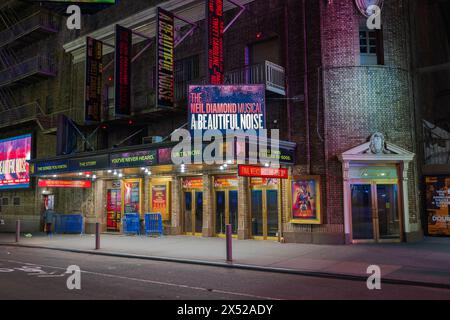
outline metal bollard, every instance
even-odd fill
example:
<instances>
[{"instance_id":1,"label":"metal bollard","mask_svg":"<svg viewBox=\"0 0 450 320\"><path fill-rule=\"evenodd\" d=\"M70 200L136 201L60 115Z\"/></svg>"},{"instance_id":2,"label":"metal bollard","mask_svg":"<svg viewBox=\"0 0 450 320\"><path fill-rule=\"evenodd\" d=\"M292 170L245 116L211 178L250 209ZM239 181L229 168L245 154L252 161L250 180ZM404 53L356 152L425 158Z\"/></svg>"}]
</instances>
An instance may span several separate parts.
<instances>
[{"instance_id":1,"label":"metal bollard","mask_svg":"<svg viewBox=\"0 0 450 320\"><path fill-rule=\"evenodd\" d=\"M17 220L16 223L16 243L18 243L20 239L20 220Z\"/></svg>"},{"instance_id":2,"label":"metal bollard","mask_svg":"<svg viewBox=\"0 0 450 320\"><path fill-rule=\"evenodd\" d=\"M227 224L226 227L226 256L227 262L232 262L232 228L231 224Z\"/></svg>"},{"instance_id":3,"label":"metal bollard","mask_svg":"<svg viewBox=\"0 0 450 320\"><path fill-rule=\"evenodd\" d=\"M100 223L97 222L96 224L95 235L95 249L98 250L100 249Z\"/></svg>"}]
</instances>

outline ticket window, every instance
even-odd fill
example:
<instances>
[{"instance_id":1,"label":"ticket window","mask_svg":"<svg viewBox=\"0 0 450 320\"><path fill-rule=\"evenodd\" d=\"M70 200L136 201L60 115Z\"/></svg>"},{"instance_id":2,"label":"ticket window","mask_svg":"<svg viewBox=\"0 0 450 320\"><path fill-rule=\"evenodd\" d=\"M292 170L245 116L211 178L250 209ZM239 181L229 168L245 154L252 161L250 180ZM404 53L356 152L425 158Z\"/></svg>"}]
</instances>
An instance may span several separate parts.
<instances>
[{"instance_id":1,"label":"ticket window","mask_svg":"<svg viewBox=\"0 0 450 320\"><path fill-rule=\"evenodd\" d=\"M275 239L279 235L280 203L280 194L278 186L280 180L274 179L264 179L252 178L251 197L251 232L254 239Z\"/></svg>"},{"instance_id":2,"label":"ticket window","mask_svg":"<svg viewBox=\"0 0 450 320\"><path fill-rule=\"evenodd\" d=\"M183 179L183 224L183 230L185 234L190 235L196 235L201 236L203 227L203 183L202 177L196 177L192 178L187 178Z\"/></svg>"}]
</instances>

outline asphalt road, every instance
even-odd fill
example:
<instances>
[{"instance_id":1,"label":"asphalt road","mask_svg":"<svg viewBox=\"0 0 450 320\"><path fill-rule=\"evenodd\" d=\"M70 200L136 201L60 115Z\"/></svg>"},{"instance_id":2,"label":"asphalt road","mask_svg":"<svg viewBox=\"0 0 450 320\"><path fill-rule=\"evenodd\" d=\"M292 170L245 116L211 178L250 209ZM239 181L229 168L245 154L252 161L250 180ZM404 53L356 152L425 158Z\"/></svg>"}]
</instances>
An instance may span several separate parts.
<instances>
[{"instance_id":1,"label":"asphalt road","mask_svg":"<svg viewBox=\"0 0 450 320\"><path fill-rule=\"evenodd\" d=\"M365 282L321 278L235 269L133 259L100 256L39 249L0 246L0 299L115 299L151 299L174 300L208 299L243 300L300 299L450 299L450 290L382 284L381 290L368 290ZM78 265L81 270L81 290L68 290L66 283L69 275L65 273L69 265Z\"/></svg>"}]
</instances>

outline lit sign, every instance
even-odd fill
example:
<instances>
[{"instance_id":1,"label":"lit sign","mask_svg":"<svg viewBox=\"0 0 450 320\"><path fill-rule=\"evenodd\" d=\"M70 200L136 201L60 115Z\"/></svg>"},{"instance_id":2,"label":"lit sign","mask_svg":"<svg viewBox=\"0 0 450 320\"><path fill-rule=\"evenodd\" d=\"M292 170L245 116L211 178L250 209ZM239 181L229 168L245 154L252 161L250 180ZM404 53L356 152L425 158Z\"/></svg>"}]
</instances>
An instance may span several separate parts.
<instances>
[{"instance_id":1,"label":"lit sign","mask_svg":"<svg viewBox=\"0 0 450 320\"><path fill-rule=\"evenodd\" d=\"M94 121L98 122L101 120L100 115L102 96L102 57L103 53L102 46L102 42L87 36L86 47L86 60L85 83L85 121Z\"/></svg>"},{"instance_id":2,"label":"lit sign","mask_svg":"<svg viewBox=\"0 0 450 320\"><path fill-rule=\"evenodd\" d=\"M91 188L93 183L89 180L47 180L39 179L38 183L38 187L45 188Z\"/></svg>"},{"instance_id":3,"label":"lit sign","mask_svg":"<svg viewBox=\"0 0 450 320\"><path fill-rule=\"evenodd\" d=\"M33 2L50 2L69 3L83 3L102 4L115 4L116 2L116 0L30 0Z\"/></svg>"},{"instance_id":4,"label":"lit sign","mask_svg":"<svg viewBox=\"0 0 450 320\"><path fill-rule=\"evenodd\" d=\"M157 93L157 107L174 107L174 29L174 16L172 13L158 7L157 20L157 77L156 81Z\"/></svg>"},{"instance_id":5,"label":"lit sign","mask_svg":"<svg viewBox=\"0 0 450 320\"><path fill-rule=\"evenodd\" d=\"M111 155L111 164L112 168L140 167L155 165L157 162L157 150L146 150L144 151L139 151L123 153L115 154Z\"/></svg>"},{"instance_id":6,"label":"lit sign","mask_svg":"<svg viewBox=\"0 0 450 320\"><path fill-rule=\"evenodd\" d=\"M223 59L223 37L224 31L223 8L223 0L208 0L206 9L207 37L208 63L208 79L210 84L214 84L216 85L223 84L224 72Z\"/></svg>"},{"instance_id":7,"label":"lit sign","mask_svg":"<svg viewBox=\"0 0 450 320\"><path fill-rule=\"evenodd\" d=\"M0 189L23 188L28 188L30 184L29 165L27 161L31 159L32 135L24 135L22 136L1 140L0 141Z\"/></svg>"},{"instance_id":8,"label":"lit sign","mask_svg":"<svg viewBox=\"0 0 450 320\"><path fill-rule=\"evenodd\" d=\"M116 25L115 70L115 111L116 115L131 115L131 87L130 83L131 79L131 69L132 47L132 31L119 25Z\"/></svg>"},{"instance_id":9,"label":"lit sign","mask_svg":"<svg viewBox=\"0 0 450 320\"><path fill-rule=\"evenodd\" d=\"M204 86L189 86L188 121L191 133L199 130L203 131L208 130L221 130L224 134L228 130L259 130L265 128L265 89L264 85L236 85Z\"/></svg>"},{"instance_id":10,"label":"lit sign","mask_svg":"<svg viewBox=\"0 0 450 320\"><path fill-rule=\"evenodd\" d=\"M276 168L264 167L245 165L239 165L238 170L238 172L239 176L248 177L272 178L281 179L288 179L288 169L284 168Z\"/></svg>"}]
</instances>

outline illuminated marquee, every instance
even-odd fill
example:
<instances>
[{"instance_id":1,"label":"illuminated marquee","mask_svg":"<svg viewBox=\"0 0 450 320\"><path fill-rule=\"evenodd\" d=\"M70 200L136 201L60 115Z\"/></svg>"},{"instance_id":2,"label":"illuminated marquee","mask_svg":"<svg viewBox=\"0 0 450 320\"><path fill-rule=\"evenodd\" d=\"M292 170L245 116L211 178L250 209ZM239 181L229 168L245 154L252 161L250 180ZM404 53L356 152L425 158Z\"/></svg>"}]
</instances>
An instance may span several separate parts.
<instances>
[{"instance_id":1,"label":"illuminated marquee","mask_svg":"<svg viewBox=\"0 0 450 320\"><path fill-rule=\"evenodd\" d=\"M102 46L102 42L93 38L87 37L86 44L86 53L85 88L85 120L98 122L102 119L100 114L102 97L102 59L103 53Z\"/></svg>"},{"instance_id":2,"label":"illuminated marquee","mask_svg":"<svg viewBox=\"0 0 450 320\"><path fill-rule=\"evenodd\" d=\"M220 85L224 83L223 46L224 23L223 16L223 0L208 0L207 3L206 14L207 30L208 74L208 79L210 84Z\"/></svg>"},{"instance_id":3,"label":"illuminated marquee","mask_svg":"<svg viewBox=\"0 0 450 320\"><path fill-rule=\"evenodd\" d=\"M116 25L116 32L115 65L115 111L116 115L131 115L131 84L130 86L131 76L132 40L132 31L119 25Z\"/></svg>"},{"instance_id":4,"label":"illuminated marquee","mask_svg":"<svg viewBox=\"0 0 450 320\"><path fill-rule=\"evenodd\" d=\"M174 107L174 37L175 33L174 22L174 16L172 13L158 7L157 22L157 77L156 81L157 91L157 107Z\"/></svg>"},{"instance_id":5,"label":"illuminated marquee","mask_svg":"<svg viewBox=\"0 0 450 320\"><path fill-rule=\"evenodd\" d=\"M27 161L31 159L31 151L32 139L31 135L24 135L22 136L1 140L0 141L0 189L23 188L28 188L30 184L29 165Z\"/></svg>"}]
</instances>

